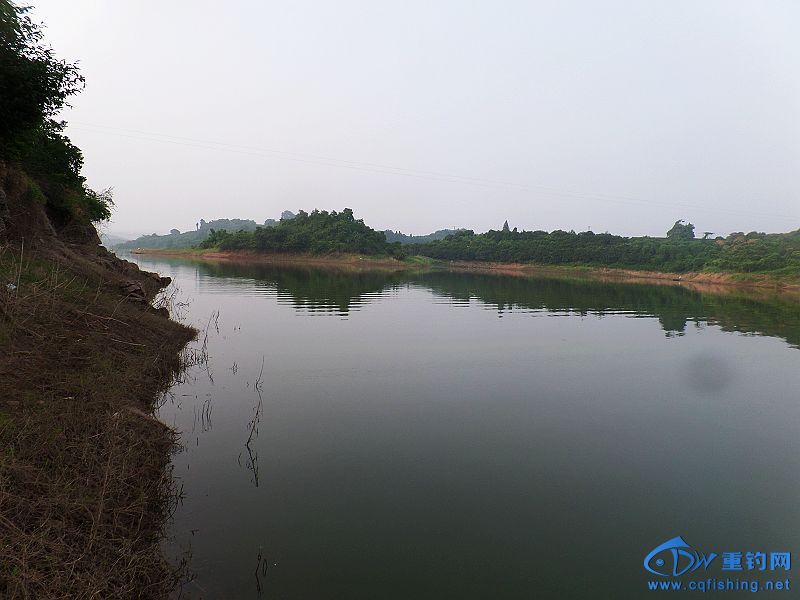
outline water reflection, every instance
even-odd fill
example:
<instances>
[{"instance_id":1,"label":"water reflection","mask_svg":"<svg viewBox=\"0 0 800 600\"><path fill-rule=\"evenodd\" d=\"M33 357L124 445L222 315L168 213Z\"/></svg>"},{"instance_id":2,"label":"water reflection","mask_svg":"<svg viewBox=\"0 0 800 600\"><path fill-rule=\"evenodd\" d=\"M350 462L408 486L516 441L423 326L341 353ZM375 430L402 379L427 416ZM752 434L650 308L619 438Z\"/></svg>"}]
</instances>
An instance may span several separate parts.
<instances>
[{"instance_id":1,"label":"water reflection","mask_svg":"<svg viewBox=\"0 0 800 600\"><path fill-rule=\"evenodd\" d=\"M186 494L172 528L179 546L191 549L199 597L396 598L644 597L642 559L655 545L680 533L703 547L800 548L797 536L800 456L797 353L786 345L800 342L798 306L794 299L758 292L544 278L532 279L442 272L383 273L168 261L143 265L170 275L188 296L190 320L201 332L197 345L209 356L172 390L173 400L159 414L190 439L173 464Z\"/></svg>"},{"instance_id":2,"label":"water reflection","mask_svg":"<svg viewBox=\"0 0 800 600\"><path fill-rule=\"evenodd\" d=\"M222 263L196 264L201 291L208 293L220 292L225 293L234 292L252 295L265 295L276 296L279 304L291 304L298 312L309 313L333 314L345 317L351 312L358 311L363 304L376 301L406 281L402 275L370 271L348 271L346 277L342 277L343 271L335 269L290 268L261 265Z\"/></svg>"},{"instance_id":3,"label":"water reflection","mask_svg":"<svg viewBox=\"0 0 800 600\"><path fill-rule=\"evenodd\" d=\"M415 286L430 290L438 297L455 306L478 302L501 317L507 312L518 311L600 316L618 314L634 317L656 317L667 336L683 335L689 323L717 325L723 330L782 338L795 347L800 346L800 303L797 298L768 291L718 286L706 289L683 286L609 282L575 278L521 277L439 271L417 273L361 271L248 264L185 262L196 270L201 292L210 293L240 293L275 296L279 304L291 305L298 313L313 315L333 315L343 318L404 288Z\"/></svg>"},{"instance_id":4,"label":"water reflection","mask_svg":"<svg viewBox=\"0 0 800 600\"><path fill-rule=\"evenodd\" d=\"M635 317L656 317L666 333L679 335L685 333L688 322L718 324L723 331L738 331L782 338L794 346L800 345L800 305L796 298L741 289L716 287L713 292L672 285L627 284L575 279L503 277L434 272L423 275L419 279L436 293L462 299L476 298L500 312L515 309L534 310L585 315L625 314Z\"/></svg>"}]
</instances>

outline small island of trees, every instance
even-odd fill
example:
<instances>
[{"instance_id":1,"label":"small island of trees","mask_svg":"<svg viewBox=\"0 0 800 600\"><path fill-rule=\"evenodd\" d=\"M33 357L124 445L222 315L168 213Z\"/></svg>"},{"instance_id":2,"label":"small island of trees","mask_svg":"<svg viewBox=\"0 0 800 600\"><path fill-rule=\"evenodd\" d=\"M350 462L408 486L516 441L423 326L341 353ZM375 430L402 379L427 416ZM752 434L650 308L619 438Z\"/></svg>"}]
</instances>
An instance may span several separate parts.
<instances>
[{"instance_id":1,"label":"small island of trees","mask_svg":"<svg viewBox=\"0 0 800 600\"><path fill-rule=\"evenodd\" d=\"M352 209L346 208L340 212L315 210L310 213L300 210L293 219L282 219L275 227L256 227L254 231L241 231L234 233L223 230L212 230L209 236L200 244L200 248L218 248L222 250L251 250L290 253L288 252L323 254L340 253L354 253L370 255L389 255L401 258L405 255L399 242L388 243L384 232L376 231L364 224L363 220L355 219Z\"/></svg>"},{"instance_id":2,"label":"small island of trees","mask_svg":"<svg viewBox=\"0 0 800 600\"><path fill-rule=\"evenodd\" d=\"M387 241L385 232L374 230L355 217L351 209L345 208L340 212L315 210L309 213L301 210L294 219L282 219L277 225L233 232L213 229L199 247L231 251L248 250L260 252L330 254L343 253L392 256L402 260L411 248L415 255L450 261L482 261L589 266L672 272L696 271L766 273L800 275L800 231L782 234L750 233L733 233L725 237L695 239L693 223L677 220L663 238L649 237L627 237L604 233L564 231L519 231L505 223L501 229L478 234L471 230L458 230L441 239L411 245Z\"/></svg>"}]
</instances>

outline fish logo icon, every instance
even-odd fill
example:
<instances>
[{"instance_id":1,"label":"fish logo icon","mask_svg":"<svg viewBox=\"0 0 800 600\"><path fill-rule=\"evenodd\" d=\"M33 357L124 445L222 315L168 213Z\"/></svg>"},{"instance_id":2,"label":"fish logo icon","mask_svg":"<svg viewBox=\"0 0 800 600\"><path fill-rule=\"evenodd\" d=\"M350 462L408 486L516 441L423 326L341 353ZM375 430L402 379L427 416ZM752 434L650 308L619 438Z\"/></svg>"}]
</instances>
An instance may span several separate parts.
<instances>
[{"instance_id":1,"label":"fish logo icon","mask_svg":"<svg viewBox=\"0 0 800 600\"><path fill-rule=\"evenodd\" d=\"M679 576L689 572L693 572L702 567L706 570L717 555L713 552L706 555L696 551L680 536L676 536L653 549L644 559L644 568L651 573L661 576Z\"/></svg>"}]
</instances>

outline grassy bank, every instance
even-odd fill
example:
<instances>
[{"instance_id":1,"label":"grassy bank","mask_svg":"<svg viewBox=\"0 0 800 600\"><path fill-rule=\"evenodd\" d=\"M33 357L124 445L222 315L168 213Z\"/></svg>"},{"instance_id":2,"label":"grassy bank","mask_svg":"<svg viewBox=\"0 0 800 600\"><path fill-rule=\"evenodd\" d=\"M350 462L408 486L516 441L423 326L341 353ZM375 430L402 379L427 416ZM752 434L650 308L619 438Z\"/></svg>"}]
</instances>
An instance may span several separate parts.
<instances>
[{"instance_id":1,"label":"grassy bank","mask_svg":"<svg viewBox=\"0 0 800 600\"><path fill-rule=\"evenodd\" d=\"M164 310L155 310L148 302L164 282L92 246L75 247L51 237L33 249L16 242L0 246L0 543L0 598L61 598L164 597L174 584L176 570L162 558L159 546L163 527L175 495L168 463L176 438L174 432L150 416L155 398L182 368L179 352L195 332L169 319Z\"/></svg>"}]
</instances>

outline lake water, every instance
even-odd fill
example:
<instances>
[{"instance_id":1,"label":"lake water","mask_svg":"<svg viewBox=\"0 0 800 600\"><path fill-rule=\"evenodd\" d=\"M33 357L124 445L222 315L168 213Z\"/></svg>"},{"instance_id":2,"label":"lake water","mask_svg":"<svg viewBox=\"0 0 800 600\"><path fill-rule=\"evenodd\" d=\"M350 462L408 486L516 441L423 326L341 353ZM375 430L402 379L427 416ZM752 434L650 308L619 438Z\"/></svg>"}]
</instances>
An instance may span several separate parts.
<instances>
[{"instance_id":1,"label":"lake water","mask_svg":"<svg viewBox=\"0 0 800 600\"><path fill-rule=\"evenodd\" d=\"M207 332L208 365L192 369L160 408L160 418L182 431L185 449L174 457L175 474L186 495L170 528L174 544L191 551L196 580L184 589L191 597L317 599L646 598L648 580L791 580L791 569L722 571L722 552L800 552L800 304L792 300L730 292L719 295L679 287L522 278L439 272L420 274L348 273L268 266L195 263L137 257L143 267L172 277L187 307L181 309L187 321ZM699 552L719 554L709 567L677 577L663 577L644 570L643 562L651 549L678 535Z\"/></svg>"}]
</instances>

